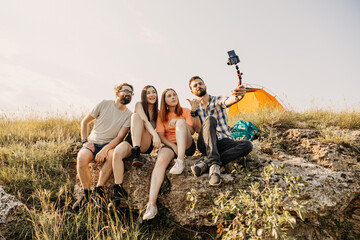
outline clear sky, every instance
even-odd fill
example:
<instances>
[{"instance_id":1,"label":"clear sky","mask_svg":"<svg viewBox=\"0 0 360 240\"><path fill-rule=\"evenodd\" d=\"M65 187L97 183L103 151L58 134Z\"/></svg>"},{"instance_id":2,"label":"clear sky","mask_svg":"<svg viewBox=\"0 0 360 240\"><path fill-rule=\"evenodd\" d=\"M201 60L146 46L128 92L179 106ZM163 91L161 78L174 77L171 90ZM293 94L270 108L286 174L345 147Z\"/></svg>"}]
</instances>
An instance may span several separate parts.
<instances>
[{"instance_id":1,"label":"clear sky","mask_svg":"<svg viewBox=\"0 0 360 240\"><path fill-rule=\"evenodd\" d=\"M114 98L113 88L119 83L127 82L135 86L135 95L129 109L139 100L142 87L148 84L154 85L160 94L169 86L178 92L183 107L190 107L184 99L193 97L188 89L188 80L196 74L204 79L211 95L227 95L237 85L236 67L227 65L227 51L234 49L241 60L239 65L244 83L261 85L277 95L292 110L301 111L312 108L354 109L360 111L360 0L256 0L252 1L238 0L183 0L179 1L163 0L124 1L72 0L51 1L45 0L18 1L0 0L0 110L7 112L28 109L39 111L88 111L101 100Z\"/></svg>"}]
</instances>

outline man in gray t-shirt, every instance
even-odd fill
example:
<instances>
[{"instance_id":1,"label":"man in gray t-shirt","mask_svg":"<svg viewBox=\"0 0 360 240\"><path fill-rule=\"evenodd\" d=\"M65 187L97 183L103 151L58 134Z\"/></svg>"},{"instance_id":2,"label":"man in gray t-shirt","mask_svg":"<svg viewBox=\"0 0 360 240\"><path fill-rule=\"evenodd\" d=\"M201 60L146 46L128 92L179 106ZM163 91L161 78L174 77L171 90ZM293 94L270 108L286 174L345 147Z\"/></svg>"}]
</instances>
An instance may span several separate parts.
<instances>
[{"instance_id":1,"label":"man in gray t-shirt","mask_svg":"<svg viewBox=\"0 0 360 240\"><path fill-rule=\"evenodd\" d=\"M83 146L80 150L77 157L77 173L80 179L84 192L83 196L73 205L73 209L76 213L89 202L91 194L90 188L91 178L89 163L93 161L97 163L103 163L100 173L97 185L94 189L93 199L99 208L101 204L101 201L104 197L103 187L110 176L112 172L112 164L113 150L124 138L127 134L130 128L131 118L132 112L125 106L131 101L133 93L133 87L126 83L124 83L115 88L115 101L109 100L104 100L95 106L93 110L81 121L81 135ZM93 129L88 137L88 124L94 120L96 120Z\"/></svg>"}]
</instances>

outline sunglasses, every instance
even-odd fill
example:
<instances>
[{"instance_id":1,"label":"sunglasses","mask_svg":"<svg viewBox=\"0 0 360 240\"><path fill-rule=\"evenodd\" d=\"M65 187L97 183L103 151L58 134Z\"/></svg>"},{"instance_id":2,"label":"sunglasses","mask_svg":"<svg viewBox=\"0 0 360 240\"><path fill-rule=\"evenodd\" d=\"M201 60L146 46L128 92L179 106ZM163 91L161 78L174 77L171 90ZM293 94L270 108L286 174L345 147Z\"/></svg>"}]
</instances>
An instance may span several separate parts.
<instances>
[{"instance_id":1,"label":"sunglasses","mask_svg":"<svg viewBox=\"0 0 360 240\"><path fill-rule=\"evenodd\" d=\"M124 92L122 93L128 94L132 96L134 96L134 93L132 91L125 89L126 90L121 90L118 92Z\"/></svg>"}]
</instances>

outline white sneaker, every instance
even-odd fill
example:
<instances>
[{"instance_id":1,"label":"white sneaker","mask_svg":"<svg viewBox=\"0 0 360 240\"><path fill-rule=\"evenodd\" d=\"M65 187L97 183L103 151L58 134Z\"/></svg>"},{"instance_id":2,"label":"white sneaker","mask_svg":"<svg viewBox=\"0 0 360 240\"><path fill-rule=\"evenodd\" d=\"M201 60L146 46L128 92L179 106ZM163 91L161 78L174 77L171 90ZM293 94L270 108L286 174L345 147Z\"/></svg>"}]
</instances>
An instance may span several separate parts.
<instances>
[{"instance_id":1,"label":"white sneaker","mask_svg":"<svg viewBox=\"0 0 360 240\"><path fill-rule=\"evenodd\" d=\"M173 160L175 161L175 165L170 169L169 173L172 174L181 174L183 171L185 167L184 162L185 161L178 159Z\"/></svg>"},{"instance_id":2,"label":"white sneaker","mask_svg":"<svg viewBox=\"0 0 360 240\"><path fill-rule=\"evenodd\" d=\"M144 215L143 216L143 220L148 220L153 219L158 212L158 211L157 207L153 205L153 204L149 202L147 205L147 207Z\"/></svg>"}]
</instances>

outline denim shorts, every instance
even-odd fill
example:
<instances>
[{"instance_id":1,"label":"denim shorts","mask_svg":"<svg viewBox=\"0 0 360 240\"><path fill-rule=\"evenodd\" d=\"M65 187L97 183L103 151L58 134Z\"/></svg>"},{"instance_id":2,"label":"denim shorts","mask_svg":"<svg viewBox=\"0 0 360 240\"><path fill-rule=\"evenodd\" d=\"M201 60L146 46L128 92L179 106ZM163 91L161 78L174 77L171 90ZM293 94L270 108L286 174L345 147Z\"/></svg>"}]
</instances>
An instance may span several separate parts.
<instances>
[{"instance_id":1,"label":"denim shorts","mask_svg":"<svg viewBox=\"0 0 360 240\"><path fill-rule=\"evenodd\" d=\"M191 146L187 149L186 148L185 155L187 156L191 156L195 153L196 149L196 146L194 140L192 140L192 142ZM175 156L176 159L177 157L177 155L173 149L173 148L167 145L164 145L160 148L166 148L170 149L174 152Z\"/></svg>"},{"instance_id":2,"label":"denim shorts","mask_svg":"<svg viewBox=\"0 0 360 240\"><path fill-rule=\"evenodd\" d=\"M101 144L97 144L93 143L95 151L91 151L93 150L89 148L84 146L81 148L86 149L88 149L93 154L93 158L94 160L96 155L100 150L101 152L101 150L104 146L108 144L109 143Z\"/></svg>"}]
</instances>

